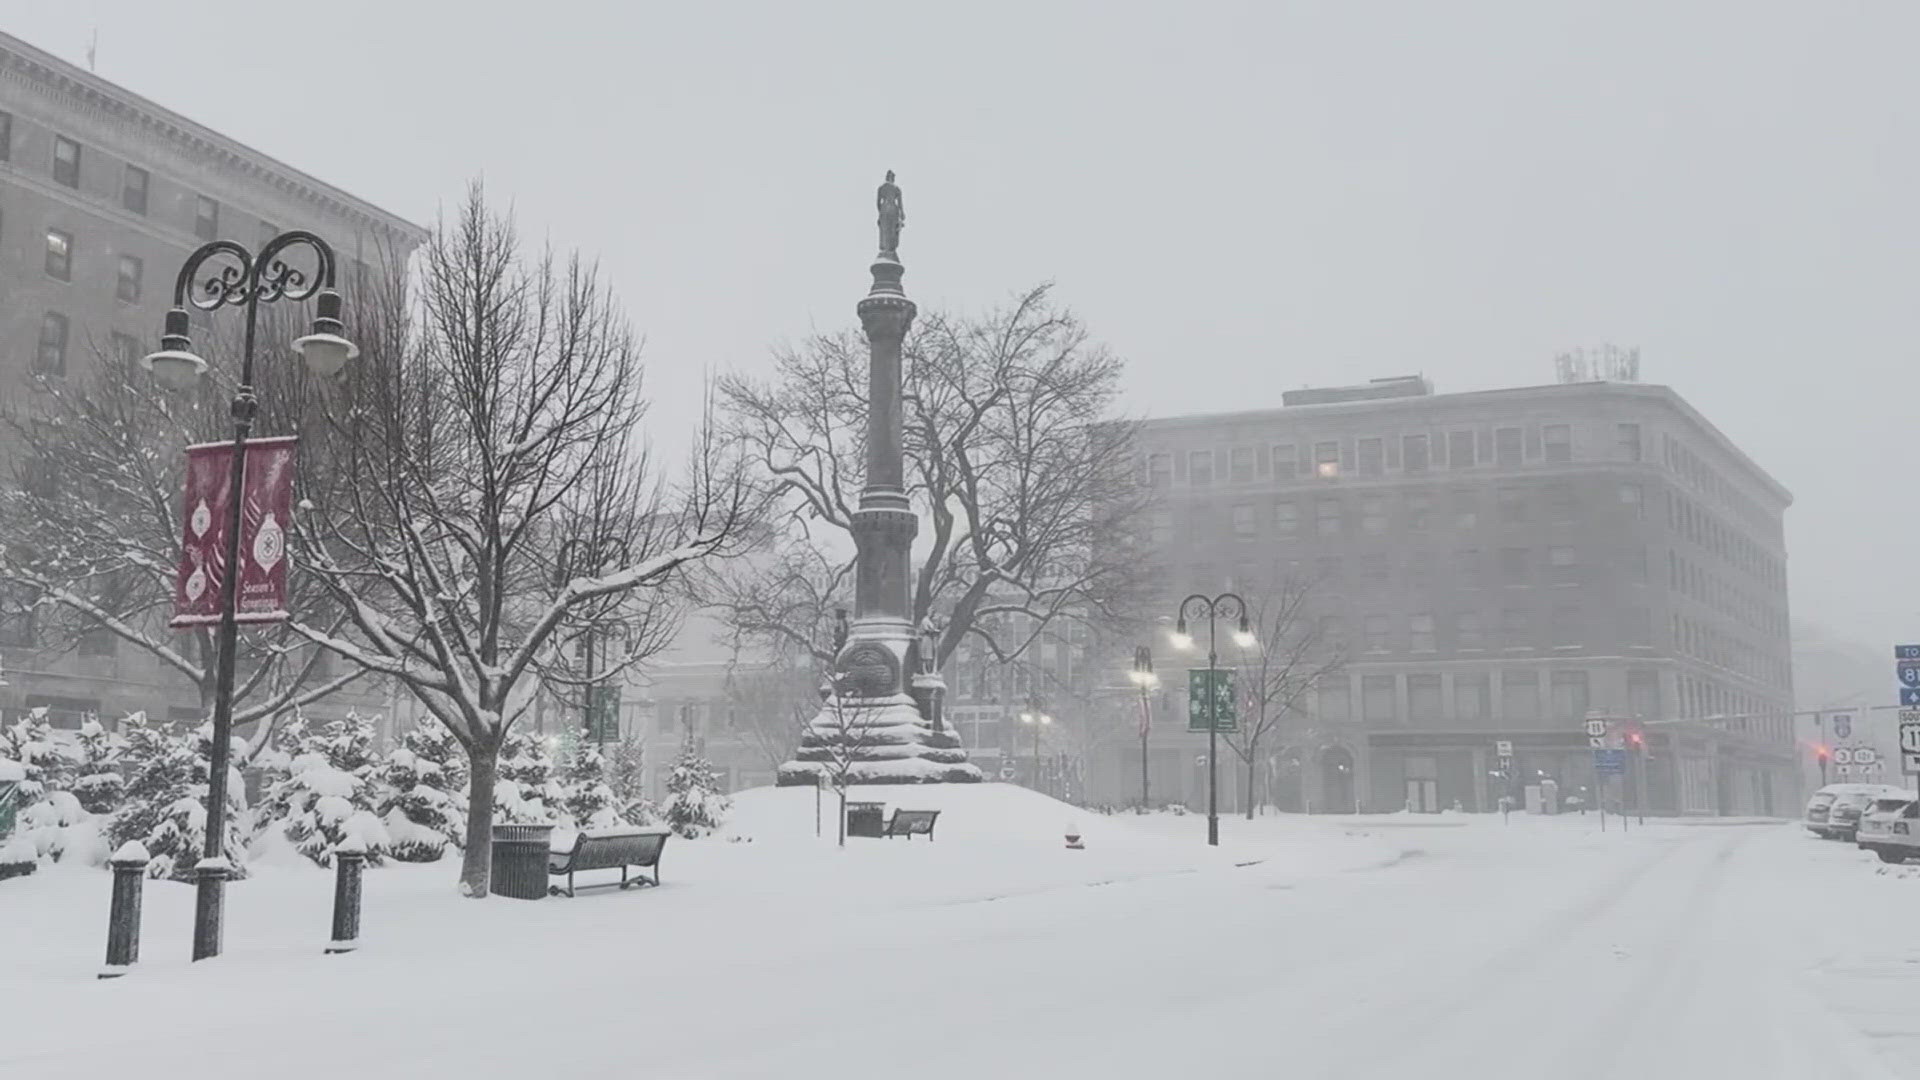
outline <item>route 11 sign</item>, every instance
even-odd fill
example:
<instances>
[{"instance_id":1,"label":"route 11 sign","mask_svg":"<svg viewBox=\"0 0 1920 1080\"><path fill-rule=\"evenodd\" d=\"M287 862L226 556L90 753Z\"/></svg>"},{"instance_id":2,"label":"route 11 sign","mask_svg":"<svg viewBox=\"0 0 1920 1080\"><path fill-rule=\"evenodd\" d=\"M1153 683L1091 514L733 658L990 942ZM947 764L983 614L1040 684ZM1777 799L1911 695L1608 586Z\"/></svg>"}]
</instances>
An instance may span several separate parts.
<instances>
[{"instance_id":1,"label":"route 11 sign","mask_svg":"<svg viewBox=\"0 0 1920 1080\"><path fill-rule=\"evenodd\" d=\"M1902 710L1899 715L1899 735L1903 773L1910 776L1920 775L1920 710Z\"/></svg>"}]
</instances>

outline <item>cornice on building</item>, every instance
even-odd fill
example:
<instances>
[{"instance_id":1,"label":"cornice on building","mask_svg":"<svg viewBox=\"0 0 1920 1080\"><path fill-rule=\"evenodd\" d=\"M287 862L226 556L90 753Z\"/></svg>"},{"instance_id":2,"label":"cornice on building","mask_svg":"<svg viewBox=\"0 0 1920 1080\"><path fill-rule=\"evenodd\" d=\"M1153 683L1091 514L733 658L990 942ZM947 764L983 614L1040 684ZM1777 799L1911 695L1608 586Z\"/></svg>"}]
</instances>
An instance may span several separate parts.
<instances>
[{"instance_id":1,"label":"cornice on building","mask_svg":"<svg viewBox=\"0 0 1920 1080\"><path fill-rule=\"evenodd\" d=\"M0 76L11 78L73 109L110 123L128 124L166 143L186 157L224 167L248 181L270 187L342 219L359 224L374 235L402 242L408 249L424 242L428 230L116 85L4 32L0 32Z\"/></svg>"}]
</instances>

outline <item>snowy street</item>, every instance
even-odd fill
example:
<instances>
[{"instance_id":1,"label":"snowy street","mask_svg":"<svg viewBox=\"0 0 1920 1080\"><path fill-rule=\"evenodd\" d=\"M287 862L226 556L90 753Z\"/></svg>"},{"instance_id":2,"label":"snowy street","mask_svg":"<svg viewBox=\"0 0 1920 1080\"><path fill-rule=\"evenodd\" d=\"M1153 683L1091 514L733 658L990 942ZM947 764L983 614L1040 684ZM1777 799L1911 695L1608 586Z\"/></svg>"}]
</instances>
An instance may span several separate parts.
<instances>
[{"instance_id":1,"label":"snowy street","mask_svg":"<svg viewBox=\"0 0 1920 1080\"><path fill-rule=\"evenodd\" d=\"M1019 1076L1149 1077L1216 1068L1313 1077L1498 1075L1523 1063L1557 1077L1879 1077L1920 1075L1920 878L1782 823L1670 823L1600 834L1596 818L1407 817L1223 820L1224 847L1206 851L1201 816L1081 817L1089 850L1070 852L1042 829L1069 810L1025 791L993 785L905 795L946 809L935 844L853 840L845 853L813 839L810 791L745 792L732 831L754 840L670 843L660 890L603 890L537 903L458 900L450 864L369 871L365 948L349 957L322 957L330 876L298 865L265 865L230 893L228 956L196 967L185 963L191 890L164 881L148 884L142 965L122 981L95 982L109 883L99 871L58 867L0 886L0 1074L51 1078L138 1074L212 1013L230 1019L204 1056L218 1076L269 1066L281 1078L559 1075L623 1067L623 1075L674 1078L801 1076L971 1076L990 1064Z\"/></svg>"}]
</instances>

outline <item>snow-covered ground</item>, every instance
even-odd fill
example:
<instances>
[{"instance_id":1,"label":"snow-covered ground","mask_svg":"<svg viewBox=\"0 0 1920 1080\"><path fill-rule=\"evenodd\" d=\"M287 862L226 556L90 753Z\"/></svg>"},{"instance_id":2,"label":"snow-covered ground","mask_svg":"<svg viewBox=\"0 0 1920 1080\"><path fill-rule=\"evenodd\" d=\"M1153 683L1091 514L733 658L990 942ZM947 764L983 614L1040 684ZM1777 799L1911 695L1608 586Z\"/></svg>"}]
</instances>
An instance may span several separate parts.
<instances>
[{"instance_id":1,"label":"snow-covered ground","mask_svg":"<svg viewBox=\"0 0 1920 1080\"><path fill-rule=\"evenodd\" d=\"M1001 785L863 791L892 805L942 808L936 841L815 840L810 789L758 790L738 796L728 839L668 842L660 890L601 890L535 903L457 898L452 863L369 871L361 952L325 957L331 875L299 864L268 865L230 888L226 957L187 964L191 888L148 883L142 961L128 978L99 983L109 886L104 872L60 867L0 884L0 1077L272 1075L278 1080L618 1075L679 1080L762 1077L1159 1077L1225 1070L1252 1077L1920 1077L1920 868L1882 873L1870 856L1778 823L1667 823L1601 834L1593 817L1224 818L1222 848L1207 850L1201 816L1098 817ZM1085 833L1086 851L1063 847L1070 822Z\"/></svg>"}]
</instances>

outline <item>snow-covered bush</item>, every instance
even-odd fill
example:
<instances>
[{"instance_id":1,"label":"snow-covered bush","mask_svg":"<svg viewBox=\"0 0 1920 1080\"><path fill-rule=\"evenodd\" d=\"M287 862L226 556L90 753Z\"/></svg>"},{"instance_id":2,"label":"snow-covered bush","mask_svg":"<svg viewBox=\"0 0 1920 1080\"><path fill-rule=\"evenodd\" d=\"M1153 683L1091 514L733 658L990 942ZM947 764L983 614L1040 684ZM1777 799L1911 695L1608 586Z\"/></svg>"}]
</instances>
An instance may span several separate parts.
<instances>
[{"instance_id":1,"label":"snow-covered bush","mask_svg":"<svg viewBox=\"0 0 1920 1080\"><path fill-rule=\"evenodd\" d=\"M127 725L120 765L126 780L126 797L120 809L109 819L106 831L110 847L116 848L130 840L140 842L152 855L147 876L191 882L202 852L205 837L212 740L211 723L184 734L173 733L142 718ZM235 879L246 876L245 861L235 857L244 850L242 781L236 769L228 769L224 847Z\"/></svg>"},{"instance_id":2,"label":"snow-covered bush","mask_svg":"<svg viewBox=\"0 0 1920 1080\"><path fill-rule=\"evenodd\" d=\"M559 783L562 790L562 807L574 825L582 829L614 827L629 823L621 816L616 795L607 781L606 761L598 749L593 744L583 743L578 745L563 767Z\"/></svg>"},{"instance_id":3,"label":"snow-covered bush","mask_svg":"<svg viewBox=\"0 0 1920 1080\"><path fill-rule=\"evenodd\" d=\"M389 854L401 862L429 862L438 860L450 844L459 847L465 826L464 802L454 781L457 771L426 755L446 755L449 744L457 755L458 745L441 730L439 739L426 732L410 732L386 758L378 773L383 798L380 815L392 842Z\"/></svg>"},{"instance_id":4,"label":"snow-covered bush","mask_svg":"<svg viewBox=\"0 0 1920 1080\"><path fill-rule=\"evenodd\" d=\"M503 824L554 823L561 818L557 808L563 802L563 793L552 777L552 764L545 741L539 735L513 731L505 739L499 754L495 790L495 821Z\"/></svg>"},{"instance_id":5,"label":"snow-covered bush","mask_svg":"<svg viewBox=\"0 0 1920 1080\"><path fill-rule=\"evenodd\" d=\"M108 814L118 809L125 795L125 779L119 768L119 757L126 741L117 734L107 731L95 718L88 718L79 730L75 747L76 756L70 789L88 814ZM143 720L145 715L137 713L122 721L123 725L139 717Z\"/></svg>"},{"instance_id":6,"label":"snow-covered bush","mask_svg":"<svg viewBox=\"0 0 1920 1080\"><path fill-rule=\"evenodd\" d=\"M369 865L381 864L392 839L376 812L383 800L376 777L377 765L372 749L373 727L370 721L350 713L346 719L328 723L318 731L304 730L297 736L285 778L275 782L264 798L257 817L263 835L278 830L298 852L319 866L331 866L334 848L351 837L363 844Z\"/></svg>"},{"instance_id":7,"label":"snow-covered bush","mask_svg":"<svg viewBox=\"0 0 1920 1080\"><path fill-rule=\"evenodd\" d=\"M38 801L51 791L66 790L71 778L71 763L53 738L52 729L46 718L47 709L39 708L12 724L0 729L0 757L18 762L26 772L17 797L23 806Z\"/></svg>"},{"instance_id":8,"label":"snow-covered bush","mask_svg":"<svg viewBox=\"0 0 1920 1080\"><path fill-rule=\"evenodd\" d=\"M693 736L689 733L668 779L668 797L662 809L666 823L676 835L690 839L708 834L720 828L731 801L719 791L718 779L711 764L699 755Z\"/></svg>"}]
</instances>

